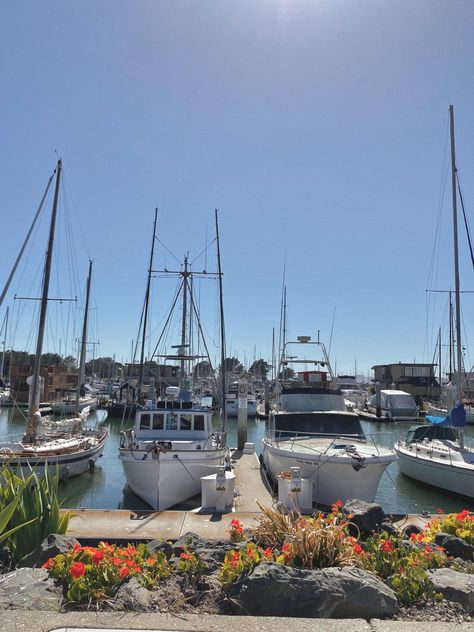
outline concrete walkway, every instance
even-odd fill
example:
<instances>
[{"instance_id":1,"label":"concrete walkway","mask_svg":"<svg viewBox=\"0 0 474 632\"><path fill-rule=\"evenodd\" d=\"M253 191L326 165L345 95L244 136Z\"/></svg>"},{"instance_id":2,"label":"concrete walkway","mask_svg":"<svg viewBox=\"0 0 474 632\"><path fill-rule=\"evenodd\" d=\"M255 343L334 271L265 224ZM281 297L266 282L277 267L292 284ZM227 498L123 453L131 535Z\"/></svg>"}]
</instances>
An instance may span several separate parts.
<instances>
[{"instance_id":1,"label":"concrete walkway","mask_svg":"<svg viewBox=\"0 0 474 632\"><path fill-rule=\"evenodd\" d=\"M180 632L287 632L292 629L302 632L469 632L474 631L474 623L416 622L409 622L374 620L368 622L361 619L323 619L222 616L200 615L138 614L102 613L86 612L64 613L3 611L0 621L0 632L88 632L92 630L116 630L129 631L148 630L156 632L169 631Z\"/></svg>"}]
</instances>

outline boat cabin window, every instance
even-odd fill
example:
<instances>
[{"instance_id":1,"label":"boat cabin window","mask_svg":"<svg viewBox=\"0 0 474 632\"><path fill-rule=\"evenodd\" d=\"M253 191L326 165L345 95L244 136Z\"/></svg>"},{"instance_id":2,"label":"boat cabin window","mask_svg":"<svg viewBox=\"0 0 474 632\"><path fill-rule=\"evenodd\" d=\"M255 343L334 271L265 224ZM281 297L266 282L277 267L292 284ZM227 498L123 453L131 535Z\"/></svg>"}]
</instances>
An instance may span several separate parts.
<instances>
[{"instance_id":1,"label":"boat cabin window","mask_svg":"<svg viewBox=\"0 0 474 632\"><path fill-rule=\"evenodd\" d=\"M180 430L191 430L192 428L192 415L186 414L182 415L180 415Z\"/></svg>"},{"instance_id":2,"label":"boat cabin window","mask_svg":"<svg viewBox=\"0 0 474 632\"><path fill-rule=\"evenodd\" d=\"M162 414L154 414L153 417L153 430L163 430L164 428L164 415Z\"/></svg>"},{"instance_id":3,"label":"boat cabin window","mask_svg":"<svg viewBox=\"0 0 474 632\"><path fill-rule=\"evenodd\" d=\"M412 443L421 442L425 439L430 440L434 439L456 441L459 439L455 429L450 426L428 425L422 425L424 426L413 427L408 430L406 440L406 444L408 445Z\"/></svg>"},{"instance_id":4,"label":"boat cabin window","mask_svg":"<svg viewBox=\"0 0 474 632\"><path fill-rule=\"evenodd\" d=\"M178 415L174 413L169 413L166 419L166 430L177 430L178 428Z\"/></svg>"},{"instance_id":5,"label":"boat cabin window","mask_svg":"<svg viewBox=\"0 0 474 632\"><path fill-rule=\"evenodd\" d=\"M140 430L149 430L150 428L150 419L151 415L149 414L142 414L140 417Z\"/></svg>"},{"instance_id":6,"label":"boat cabin window","mask_svg":"<svg viewBox=\"0 0 474 632\"><path fill-rule=\"evenodd\" d=\"M194 418L194 430L204 430L204 415L195 415Z\"/></svg>"},{"instance_id":7,"label":"boat cabin window","mask_svg":"<svg viewBox=\"0 0 474 632\"><path fill-rule=\"evenodd\" d=\"M314 413L310 413L306 414L302 413L285 413L275 415L275 431L279 433L281 437L290 436L296 432L302 433L338 434L359 435L363 436L363 431L360 423L358 417L354 417L345 415L329 415Z\"/></svg>"}]
</instances>

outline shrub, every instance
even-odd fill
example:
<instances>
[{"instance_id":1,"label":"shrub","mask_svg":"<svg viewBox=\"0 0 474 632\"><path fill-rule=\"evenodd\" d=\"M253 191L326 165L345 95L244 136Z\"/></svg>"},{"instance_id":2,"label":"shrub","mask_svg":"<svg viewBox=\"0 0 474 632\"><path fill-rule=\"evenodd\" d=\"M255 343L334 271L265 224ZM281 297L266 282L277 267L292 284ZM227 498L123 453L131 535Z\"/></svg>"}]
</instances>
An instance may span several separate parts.
<instances>
[{"instance_id":1,"label":"shrub","mask_svg":"<svg viewBox=\"0 0 474 632\"><path fill-rule=\"evenodd\" d=\"M18 500L8 522L8 527L11 532L5 543L16 561L37 548L46 537L51 534L62 534L66 533L71 513L68 512L61 517L57 492L59 480L58 473L51 475L46 467L44 477L40 478L34 470L29 476L25 477L21 469L19 475L15 474L7 464L0 469L0 478L3 483L0 489L0 512L16 499ZM24 528L19 531L20 526Z\"/></svg>"},{"instance_id":2,"label":"shrub","mask_svg":"<svg viewBox=\"0 0 474 632\"><path fill-rule=\"evenodd\" d=\"M81 603L97 602L108 598L114 595L120 585L129 577L135 577L141 585L150 589L169 577L171 571L164 552L150 553L144 543L135 546L120 547L101 542L97 547L82 546L76 545L73 550L49 559L43 566L54 577L62 581L66 588L66 593L69 600Z\"/></svg>"},{"instance_id":3,"label":"shrub","mask_svg":"<svg viewBox=\"0 0 474 632\"><path fill-rule=\"evenodd\" d=\"M427 541L433 541L437 533L442 532L450 534L461 538L471 545L474 545L474 515L465 509L460 512L449 514L442 518L436 518L429 523L424 533Z\"/></svg>"}]
</instances>

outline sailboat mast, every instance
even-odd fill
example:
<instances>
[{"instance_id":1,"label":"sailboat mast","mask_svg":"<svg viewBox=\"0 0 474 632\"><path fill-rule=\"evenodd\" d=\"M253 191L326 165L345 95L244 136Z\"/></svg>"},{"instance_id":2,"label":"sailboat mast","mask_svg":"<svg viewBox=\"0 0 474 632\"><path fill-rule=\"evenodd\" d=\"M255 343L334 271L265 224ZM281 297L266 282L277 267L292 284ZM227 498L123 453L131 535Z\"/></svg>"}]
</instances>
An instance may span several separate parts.
<instances>
[{"instance_id":1,"label":"sailboat mast","mask_svg":"<svg viewBox=\"0 0 474 632\"><path fill-rule=\"evenodd\" d=\"M39 324L34 366L32 379L31 390L32 395L26 434L30 439L34 439L36 435L36 431L34 417L35 413L39 412L40 390L40 379L41 359L47 311L50 277L52 261L56 219L59 195L59 190L62 167L62 161L58 160L55 189L49 236L45 262Z\"/></svg>"},{"instance_id":2,"label":"sailboat mast","mask_svg":"<svg viewBox=\"0 0 474 632\"><path fill-rule=\"evenodd\" d=\"M155 241L156 235L157 213L158 209L155 207L155 212L153 228L153 233L149 264L146 289L142 337L138 384L136 397L140 398L143 382L144 361L144 357L146 334L148 318L149 302L150 289L153 263ZM133 346L133 340L132 342L132 348Z\"/></svg>"},{"instance_id":3,"label":"sailboat mast","mask_svg":"<svg viewBox=\"0 0 474 632\"><path fill-rule=\"evenodd\" d=\"M182 317L181 342L181 347L180 354L182 358L181 361L181 389L184 389L185 371L186 340L187 316L187 306L188 278L189 274L188 269L188 256L185 256L184 261L183 284L183 294Z\"/></svg>"},{"instance_id":4,"label":"sailboat mast","mask_svg":"<svg viewBox=\"0 0 474 632\"><path fill-rule=\"evenodd\" d=\"M220 326L221 340L220 339L221 351L221 397L222 431L224 431L226 423L226 400L225 396L226 392L226 378L225 355L225 329L224 316L223 295L221 262L218 220L218 210L215 208L216 239L217 247L218 281L219 285Z\"/></svg>"},{"instance_id":5,"label":"sailboat mast","mask_svg":"<svg viewBox=\"0 0 474 632\"><path fill-rule=\"evenodd\" d=\"M76 395L76 402L75 404L76 414L80 412L79 406L79 402L81 395L81 388L85 381L85 365L86 355L87 333L87 328L90 292L92 268L92 260L89 260L89 267L86 290L86 294L85 311L83 321L82 335L80 356L78 376L78 381Z\"/></svg>"},{"instance_id":6,"label":"sailboat mast","mask_svg":"<svg viewBox=\"0 0 474 632\"><path fill-rule=\"evenodd\" d=\"M457 373L457 377L456 381L457 389L457 400L459 404L462 399L462 388L461 384L462 366L461 328L460 321L460 290L459 271L458 248L458 233L457 210L456 173L455 144L454 131L454 111L451 104L449 108L450 116L451 156L452 193L453 207L453 226L454 248L455 295L456 337Z\"/></svg>"}]
</instances>

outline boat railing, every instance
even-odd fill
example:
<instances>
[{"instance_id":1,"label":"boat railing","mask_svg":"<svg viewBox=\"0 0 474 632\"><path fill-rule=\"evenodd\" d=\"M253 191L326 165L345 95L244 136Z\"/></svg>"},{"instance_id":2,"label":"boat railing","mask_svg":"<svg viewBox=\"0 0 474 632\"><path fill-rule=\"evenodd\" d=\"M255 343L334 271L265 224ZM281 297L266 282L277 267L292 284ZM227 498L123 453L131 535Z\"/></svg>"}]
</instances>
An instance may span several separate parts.
<instances>
[{"instance_id":1,"label":"boat railing","mask_svg":"<svg viewBox=\"0 0 474 632\"><path fill-rule=\"evenodd\" d=\"M377 455L380 449L392 449L394 441L393 432L381 432L357 434L343 433L316 433L278 430L274 432L274 439L277 443L282 442L291 442L291 446L306 439L318 438L319 439L324 438L328 439L327 445L318 452L323 454L334 448L339 442L362 442L373 445Z\"/></svg>"}]
</instances>

